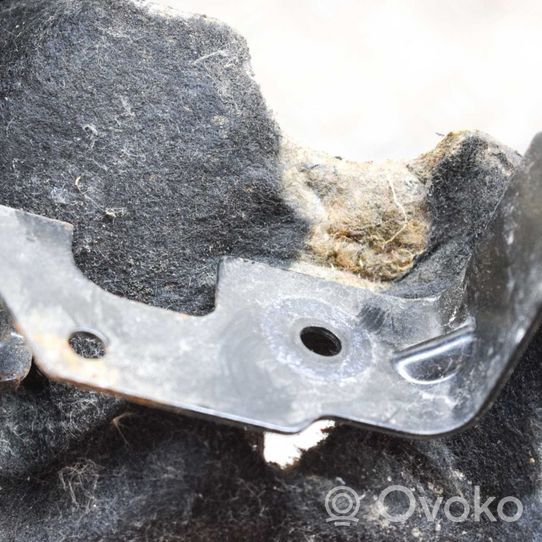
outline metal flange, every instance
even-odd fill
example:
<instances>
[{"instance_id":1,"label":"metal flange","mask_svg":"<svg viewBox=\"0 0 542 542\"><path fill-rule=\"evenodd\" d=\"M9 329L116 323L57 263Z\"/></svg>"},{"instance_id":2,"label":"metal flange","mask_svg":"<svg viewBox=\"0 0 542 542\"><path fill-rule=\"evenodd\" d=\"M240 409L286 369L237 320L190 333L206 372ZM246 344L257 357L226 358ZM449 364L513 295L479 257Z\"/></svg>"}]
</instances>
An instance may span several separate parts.
<instances>
[{"instance_id":1,"label":"metal flange","mask_svg":"<svg viewBox=\"0 0 542 542\"><path fill-rule=\"evenodd\" d=\"M0 294L12 314L17 329L24 335L41 370L52 379L123 396L135 401L281 432L297 432L318 418L333 418L415 436L449 434L477 418L506 378L539 321L542 302L542 241L538 233L542 224L542 139L539 135L530 150L526 168L512 182L466 268L459 271L454 285L434 297L409 299L326 281L318 278L239 259L225 259L219 269L215 311L205 316L189 316L116 297L93 284L74 266L71 225L0 206ZM76 344L90 338L99 346L86 352Z\"/></svg>"}]
</instances>

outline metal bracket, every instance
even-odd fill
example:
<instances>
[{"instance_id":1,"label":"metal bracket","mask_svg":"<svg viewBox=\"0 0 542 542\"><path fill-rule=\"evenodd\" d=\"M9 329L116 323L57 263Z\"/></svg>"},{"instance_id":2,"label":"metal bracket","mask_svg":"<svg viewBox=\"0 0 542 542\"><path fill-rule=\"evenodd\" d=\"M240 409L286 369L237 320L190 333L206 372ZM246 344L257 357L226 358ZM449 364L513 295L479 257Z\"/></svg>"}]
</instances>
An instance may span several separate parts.
<instances>
[{"instance_id":1,"label":"metal bracket","mask_svg":"<svg viewBox=\"0 0 542 542\"><path fill-rule=\"evenodd\" d=\"M15 332L11 323L7 318L7 314L0 303L0 391L11 390L15 390L27 375L31 367L32 355L25 343L23 338L19 333Z\"/></svg>"},{"instance_id":2,"label":"metal bracket","mask_svg":"<svg viewBox=\"0 0 542 542\"><path fill-rule=\"evenodd\" d=\"M538 137L531 148L529 165L512 183L466 268L458 273L455 285L431 298L408 299L348 286L240 259L227 259L220 265L215 311L200 318L140 304L109 294L85 278L73 263L71 225L0 206L0 294L29 345L41 370L52 379L119 395L138 402L219 418L240 424L284 432L297 432L318 418L333 418L416 436L446 434L463 427L478 416L505 379L539 321L542 302L542 242L539 233L542 222L542 137ZM103 340L106 355L90 360L75 353L69 338L82 331Z\"/></svg>"}]
</instances>

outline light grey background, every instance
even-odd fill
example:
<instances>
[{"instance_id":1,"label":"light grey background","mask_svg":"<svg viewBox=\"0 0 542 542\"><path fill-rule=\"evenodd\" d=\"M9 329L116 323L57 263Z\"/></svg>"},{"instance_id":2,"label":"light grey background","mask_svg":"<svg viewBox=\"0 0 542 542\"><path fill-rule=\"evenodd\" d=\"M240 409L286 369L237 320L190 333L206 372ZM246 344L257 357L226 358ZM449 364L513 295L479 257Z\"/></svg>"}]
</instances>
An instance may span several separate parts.
<instances>
[{"instance_id":1,"label":"light grey background","mask_svg":"<svg viewBox=\"0 0 542 542\"><path fill-rule=\"evenodd\" d=\"M409 158L432 148L440 138L435 134L462 129L481 129L523 153L535 133L542 129L542 80L540 73L542 42L542 2L535 0L456 0L452 1L408 0L371 1L365 0L151 0L187 12L203 13L229 23L246 37L252 52L255 75L268 101L285 132L300 143L353 159Z\"/></svg>"}]
</instances>

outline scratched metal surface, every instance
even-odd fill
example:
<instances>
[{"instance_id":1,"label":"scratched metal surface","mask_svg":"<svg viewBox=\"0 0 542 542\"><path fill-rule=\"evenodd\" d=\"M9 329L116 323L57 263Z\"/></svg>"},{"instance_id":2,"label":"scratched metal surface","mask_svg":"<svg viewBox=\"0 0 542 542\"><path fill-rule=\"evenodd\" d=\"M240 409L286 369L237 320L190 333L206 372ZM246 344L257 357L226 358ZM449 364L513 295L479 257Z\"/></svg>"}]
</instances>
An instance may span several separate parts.
<instances>
[{"instance_id":1,"label":"scratched metal surface","mask_svg":"<svg viewBox=\"0 0 542 542\"><path fill-rule=\"evenodd\" d=\"M542 221L542 138L538 136L530 149L527 167L513 181L463 275L459 274L455 285L435 298L406 299L343 285L241 259L224 259L218 274L216 309L207 316L190 316L141 304L108 294L83 276L73 263L71 225L0 206L0 292L20 331L25 337L41 370L53 379L124 396L131 400L278 431L297 432L318 418L337 418L386 430L422 436L452 432L476 418L505 378L537 323L542 299L542 243L536 233ZM339 354L329 357L310 352L299 339L302 328L316 325L332 331L343 344ZM107 351L100 359L87 359L76 354L68 342L74 332L91 332L103 340Z\"/></svg>"}]
</instances>

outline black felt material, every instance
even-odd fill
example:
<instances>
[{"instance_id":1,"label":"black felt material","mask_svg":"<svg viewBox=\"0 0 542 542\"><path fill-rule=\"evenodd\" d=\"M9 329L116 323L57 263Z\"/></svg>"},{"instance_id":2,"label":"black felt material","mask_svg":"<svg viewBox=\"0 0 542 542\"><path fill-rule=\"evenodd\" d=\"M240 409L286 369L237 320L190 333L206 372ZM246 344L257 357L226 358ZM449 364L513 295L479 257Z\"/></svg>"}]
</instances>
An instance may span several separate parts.
<instances>
[{"instance_id":1,"label":"black felt material","mask_svg":"<svg viewBox=\"0 0 542 542\"><path fill-rule=\"evenodd\" d=\"M74 252L78 266L93 280L113 293L168 308L202 314L212 308L216 264L221 254L237 255L281 265L296 257L304 242L306 227L281 200L278 148L280 135L247 68L248 52L244 40L224 25L199 17L180 19L155 16L129 2L102 0L0 1L0 203L72 222L76 226ZM411 441L344 426L336 429L325 443L305 455L297 467L284 473L264 463L257 449L258 436L233 428L131 405L122 401L48 382L35 368L17 393L0 395L0 540L34 541L319 540L540 540L541 524L539 451L542 435L540 355L542 340L537 338L495 406L476 427L459 436L431 441ZM409 486L433 500L439 495L472 497L473 485L480 485L485 496L517 496L526 508L519 523L426 521L419 510L408 523L387 525L374 513L374 503L381 490L392 483ZM344 482L364 495L357 526L337 527L325 521L324 496L329 489ZM463 173L461 190L481 186L480 164L466 159L440 171L441 183L449 183L458 167ZM482 222L469 220L467 210L465 235L473 236ZM433 209L453 205L448 197ZM493 203L479 202L485 213ZM507 180L498 178L497 193ZM443 236L437 244L444 246L450 241Z\"/></svg>"},{"instance_id":2,"label":"black felt material","mask_svg":"<svg viewBox=\"0 0 542 542\"><path fill-rule=\"evenodd\" d=\"M279 142L278 129L271 120L257 86L245 68L249 58L245 41L228 27L197 17L187 20L153 17L127 2L3 2L0 40L2 84L0 91L0 116L3 134L0 144L1 203L75 224L74 256L86 275L111 292L154 305L200 314L212 308L218 258L227 253L276 263L294 257L304 238L304 225L281 200L276 158Z\"/></svg>"},{"instance_id":3,"label":"black felt material","mask_svg":"<svg viewBox=\"0 0 542 542\"><path fill-rule=\"evenodd\" d=\"M392 287L395 294L410 297L420 297L434 295L448 287L457 277L458 272L465 268L477 241L485 230L508 184L511 172L520 167L521 159L519 154L506 146L498 144L482 132L472 131L461 138L459 143L441 156L434 167L428 168L425 159L414 161L411 166L413 172L426 178L430 185L427 203L432 222L427 249L418 260L415 267ZM451 140L450 135L443 141Z\"/></svg>"}]
</instances>

